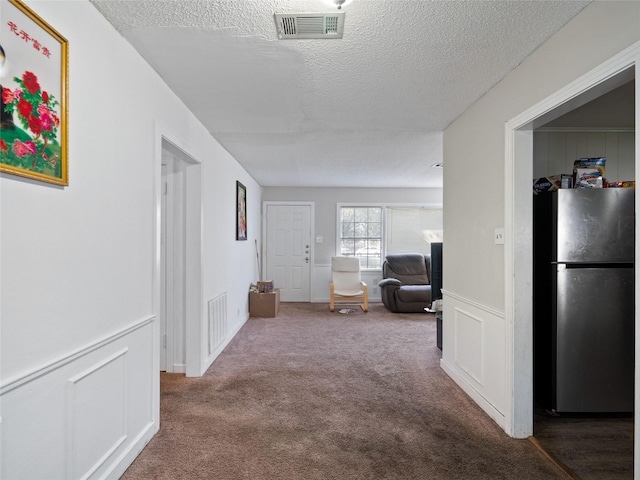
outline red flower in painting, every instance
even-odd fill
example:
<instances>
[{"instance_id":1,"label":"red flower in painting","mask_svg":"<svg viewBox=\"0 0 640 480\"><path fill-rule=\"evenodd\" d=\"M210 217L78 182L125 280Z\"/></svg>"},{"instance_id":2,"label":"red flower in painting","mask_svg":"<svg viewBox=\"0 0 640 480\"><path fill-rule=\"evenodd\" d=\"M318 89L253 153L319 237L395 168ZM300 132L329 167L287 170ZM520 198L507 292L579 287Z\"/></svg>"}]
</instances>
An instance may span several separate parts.
<instances>
[{"instance_id":1,"label":"red flower in painting","mask_svg":"<svg viewBox=\"0 0 640 480\"><path fill-rule=\"evenodd\" d=\"M3 158L7 158L10 164L21 165L35 172L47 172L52 167L57 168L58 160L58 155L54 153L59 147L57 132L61 122L60 118L56 113L56 109L60 104L53 95L41 88L37 75L30 71L24 71L23 75L12 77L17 86L13 89L0 87L0 93L5 112L13 115L16 121L28 136L29 140L25 141L15 139L11 142L4 140L0 141L0 152Z\"/></svg>"},{"instance_id":2,"label":"red flower in painting","mask_svg":"<svg viewBox=\"0 0 640 480\"><path fill-rule=\"evenodd\" d=\"M43 126L41 121L38 117L32 116L29 118L28 125L29 123L29 128L37 137L42 131Z\"/></svg>"},{"instance_id":3,"label":"red flower in painting","mask_svg":"<svg viewBox=\"0 0 640 480\"><path fill-rule=\"evenodd\" d=\"M20 99L23 91L19 88L17 88L13 91L8 88L3 88L2 93L2 97L3 103L7 104L11 104Z\"/></svg>"},{"instance_id":4,"label":"red flower in painting","mask_svg":"<svg viewBox=\"0 0 640 480\"><path fill-rule=\"evenodd\" d=\"M40 90L40 86L38 82L37 76L31 72L26 71L23 76L24 85L28 92L32 94L36 94Z\"/></svg>"},{"instance_id":5,"label":"red flower in painting","mask_svg":"<svg viewBox=\"0 0 640 480\"><path fill-rule=\"evenodd\" d=\"M33 109L33 108L32 104L27 101L23 98L21 98L18 104L18 110L21 116L27 119L31 117Z\"/></svg>"},{"instance_id":6,"label":"red flower in painting","mask_svg":"<svg viewBox=\"0 0 640 480\"><path fill-rule=\"evenodd\" d=\"M53 119L51 115L52 114L46 113L41 115L40 119L41 125L43 130L47 131L51 131L53 124Z\"/></svg>"},{"instance_id":7,"label":"red flower in painting","mask_svg":"<svg viewBox=\"0 0 640 480\"><path fill-rule=\"evenodd\" d=\"M26 156L35 154L36 150L35 144L31 141L24 142L24 143L19 140L14 140L12 151L20 158Z\"/></svg>"},{"instance_id":8,"label":"red flower in painting","mask_svg":"<svg viewBox=\"0 0 640 480\"><path fill-rule=\"evenodd\" d=\"M50 115L51 113L49 108L43 103L42 103L38 105L37 109L37 113L42 116L43 115Z\"/></svg>"},{"instance_id":9,"label":"red flower in painting","mask_svg":"<svg viewBox=\"0 0 640 480\"><path fill-rule=\"evenodd\" d=\"M4 104L9 104L13 103L14 99L14 96L12 91L8 88L3 88L2 93L2 100Z\"/></svg>"}]
</instances>

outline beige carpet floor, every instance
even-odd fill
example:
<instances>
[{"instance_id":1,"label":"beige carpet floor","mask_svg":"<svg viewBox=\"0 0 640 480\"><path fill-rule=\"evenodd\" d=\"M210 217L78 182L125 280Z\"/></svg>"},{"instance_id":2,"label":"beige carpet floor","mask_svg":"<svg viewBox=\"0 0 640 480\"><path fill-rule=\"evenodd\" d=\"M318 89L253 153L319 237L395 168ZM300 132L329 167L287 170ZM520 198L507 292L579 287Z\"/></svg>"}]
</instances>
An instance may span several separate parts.
<instances>
[{"instance_id":1,"label":"beige carpet floor","mask_svg":"<svg viewBox=\"0 0 640 480\"><path fill-rule=\"evenodd\" d=\"M161 374L161 429L124 475L123 479L218 479L222 480L331 479L567 479L530 441L509 438L439 367L441 353L435 343L435 316L426 314L391 314L380 304L373 304L367 314L358 310L348 314L330 313L326 304L283 304L278 318L251 318L201 379L174 374Z\"/></svg>"}]
</instances>

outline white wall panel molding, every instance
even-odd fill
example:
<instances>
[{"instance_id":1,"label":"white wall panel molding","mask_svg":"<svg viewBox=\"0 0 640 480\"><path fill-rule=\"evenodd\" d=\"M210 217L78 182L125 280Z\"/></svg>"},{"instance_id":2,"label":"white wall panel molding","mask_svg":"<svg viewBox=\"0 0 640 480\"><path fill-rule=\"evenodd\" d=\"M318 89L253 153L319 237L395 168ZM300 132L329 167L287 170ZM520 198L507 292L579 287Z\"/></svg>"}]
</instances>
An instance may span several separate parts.
<instances>
[{"instance_id":1,"label":"white wall panel molding","mask_svg":"<svg viewBox=\"0 0 640 480\"><path fill-rule=\"evenodd\" d=\"M67 436L68 466L67 473L69 479L81 478L86 479L102 467L127 439L127 427L126 423L128 398L127 377L127 356L128 348L123 348L68 380L67 397Z\"/></svg>"},{"instance_id":2,"label":"white wall panel molding","mask_svg":"<svg viewBox=\"0 0 640 480\"><path fill-rule=\"evenodd\" d=\"M506 374L504 340L505 336L505 313L447 290L443 290L443 354L440 365L455 382L483 408L483 410L504 428Z\"/></svg>"},{"instance_id":3,"label":"white wall panel molding","mask_svg":"<svg viewBox=\"0 0 640 480\"><path fill-rule=\"evenodd\" d=\"M484 386L484 374L485 376L484 361L485 347L484 320L480 317L469 312L461 308L454 308L454 327L457 334L454 339L454 360L457 367L461 369L481 386Z\"/></svg>"},{"instance_id":4,"label":"white wall panel molding","mask_svg":"<svg viewBox=\"0 0 640 480\"><path fill-rule=\"evenodd\" d=\"M550 175L569 174L573 173L573 165L575 160L586 157L606 157L606 169L605 176L609 182L635 180L635 135L633 129L626 130L614 129L605 130L585 129L542 129L535 129L533 140L533 177L537 178Z\"/></svg>"},{"instance_id":5,"label":"white wall panel molding","mask_svg":"<svg viewBox=\"0 0 640 480\"><path fill-rule=\"evenodd\" d=\"M441 366L446 373L457 383L459 387L477 403L500 427L505 428L505 418L503 413L496 409L492 403L482 396L482 394L467 381L467 377L460 374L458 370L447 363L443 358L441 361Z\"/></svg>"},{"instance_id":6,"label":"white wall panel molding","mask_svg":"<svg viewBox=\"0 0 640 480\"><path fill-rule=\"evenodd\" d=\"M316 264L314 266L311 281L311 303L322 303L329 302L329 283L331 280L331 264Z\"/></svg>"},{"instance_id":7,"label":"white wall panel molding","mask_svg":"<svg viewBox=\"0 0 640 480\"><path fill-rule=\"evenodd\" d=\"M466 298L463 296L449 290L442 289L443 294L454 300L461 302L474 308L485 312L491 315L498 317L505 318L505 313L496 309L483 304L471 299Z\"/></svg>"},{"instance_id":8,"label":"white wall panel molding","mask_svg":"<svg viewBox=\"0 0 640 480\"><path fill-rule=\"evenodd\" d=\"M3 416L0 446L2 459L0 478L118 478L157 431L159 427L154 402L155 386L159 377L157 366L157 330L152 316L128 326L107 337L96 340L6 384L2 392L2 412ZM33 462L33 452L38 452L38 461Z\"/></svg>"},{"instance_id":9,"label":"white wall panel molding","mask_svg":"<svg viewBox=\"0 0 640 480\"><path fill-rule=\"evenodd\" d=\"M79 348L62 356L31 371L3 382L0 386L0 397L14 389L33 381L42 376L50 373L80 358L115 341L155 321L156 315L140 320L120 330L115 333L104 337Z\"/></svg>"}]
</instances>

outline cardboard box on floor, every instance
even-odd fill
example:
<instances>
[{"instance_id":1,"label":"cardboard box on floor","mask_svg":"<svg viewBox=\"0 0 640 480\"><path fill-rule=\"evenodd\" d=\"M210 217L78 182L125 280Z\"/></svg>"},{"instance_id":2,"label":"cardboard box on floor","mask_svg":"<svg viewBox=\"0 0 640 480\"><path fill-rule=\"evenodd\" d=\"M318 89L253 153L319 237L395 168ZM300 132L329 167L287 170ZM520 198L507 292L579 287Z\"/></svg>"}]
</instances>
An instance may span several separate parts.
<instances>
[{"instance_id":1,"label":"cardboard box on floor","mask_svg":"<svg viewBox=\"0 0 640 480\"><path fill-rule=\"evenodd\" d=\"M249 305L250 317L276 317L279 310L280 298L280 291L277 287L270 292L265 293L249 292Z\"/></svg>"}]
</instances>

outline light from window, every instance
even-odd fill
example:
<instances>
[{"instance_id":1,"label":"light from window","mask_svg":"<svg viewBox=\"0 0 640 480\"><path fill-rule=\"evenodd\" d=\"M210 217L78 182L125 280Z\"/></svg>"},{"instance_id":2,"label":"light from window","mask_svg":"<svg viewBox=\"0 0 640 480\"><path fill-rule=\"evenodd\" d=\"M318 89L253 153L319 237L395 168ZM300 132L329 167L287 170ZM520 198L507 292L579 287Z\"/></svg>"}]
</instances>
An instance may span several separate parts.
<instances>
[{"instance_id":1,"label":"light from window","mask_svg":"<svg viewBox=\"0 0 640 480\"><path fill-rule=\"evenodd\" d=\"M385 210L386 254L405 253L430 253L430 246L432 242L442 242L443 234L443 216L441 208L390 207Z\"/></svg>"},{"instance_id":2,"label":"light from window","mask_svg":"<svg viewBox=\"0 0 640 480\"><path fill-rule=\"evenodd\" d=\"M377 269L381 268L382 260L382 207L341 207L340 216L340 256L354 256L360 259L361 268Z\"/></svg>"}]
</instances>

